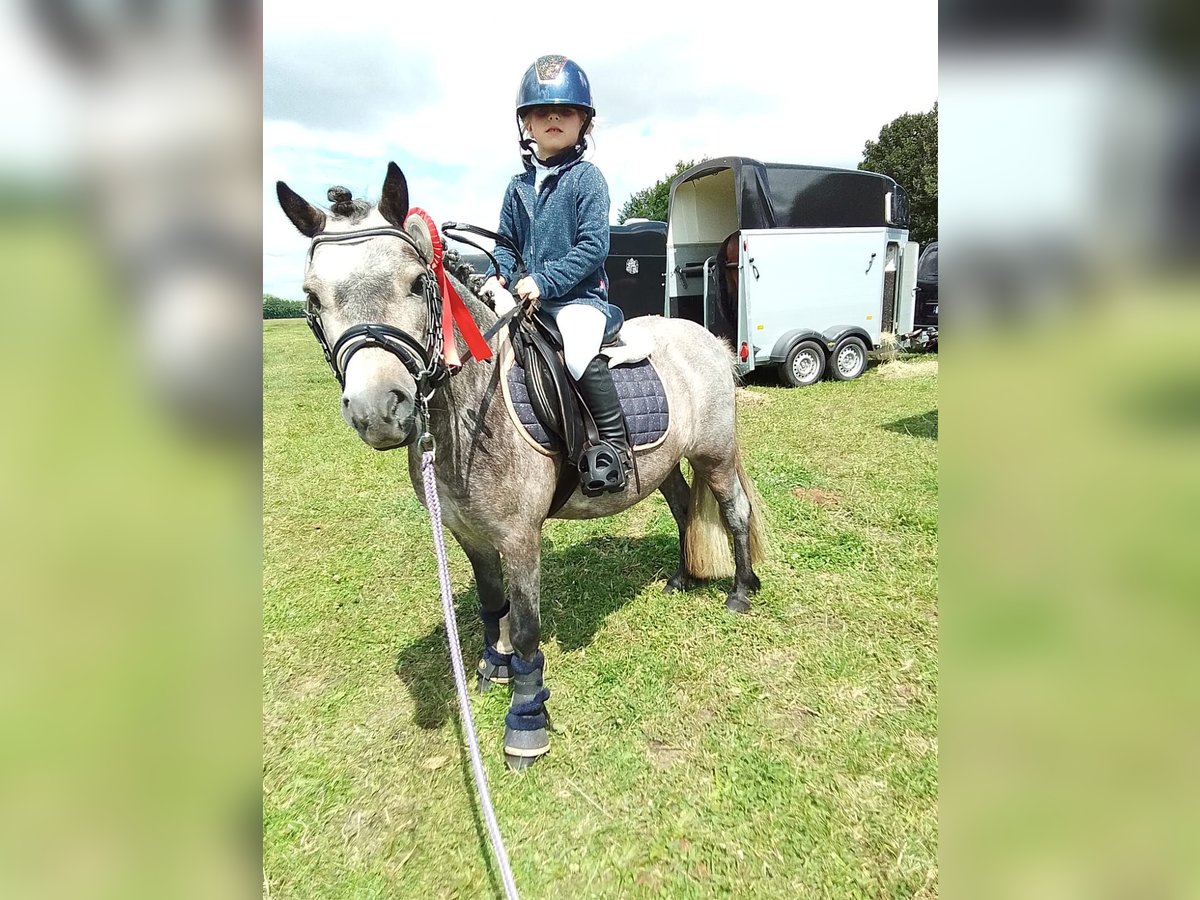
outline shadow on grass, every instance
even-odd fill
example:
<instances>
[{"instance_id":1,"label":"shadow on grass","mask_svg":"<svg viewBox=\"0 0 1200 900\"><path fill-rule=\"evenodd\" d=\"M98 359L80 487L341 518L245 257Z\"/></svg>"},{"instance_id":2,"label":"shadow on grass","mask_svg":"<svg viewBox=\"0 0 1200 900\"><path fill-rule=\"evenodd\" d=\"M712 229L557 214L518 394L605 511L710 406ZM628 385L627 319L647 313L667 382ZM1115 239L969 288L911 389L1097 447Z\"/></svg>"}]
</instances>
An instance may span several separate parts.
<instances>
[{"instance_id":1,"label":"shadow on grass","mask_svg":"<svg viewBox=\"0 0 1200 900\"><path fill-rule=\"evenodd\" d=\"M900 419L882 426L886 430L901 434L938 440L938 410L935 409L923 414Z\"/></svg>"},{"instance_id":2,"label":"shadow on grass","mask_svg":"<svg viewBox=\"0 0 1200 900\"><path fill-rule=\"evenodd\" d=\"M597 536L561 549L545 547L542 554L541 606L541 643L556 641L565 652L588 646L605 619L641 593L648 584L671 577L678 565L678 542L675 536L649 535L641 537ZM453 714L454 687L447 657L445 628L441 624L420 639L400 649L395 672L405 683L414 701L414 724L427 729L440 728ZM470 688L474 689L473 668L482 649L483 639L474 584L454 597L461 645Z\"/></svg>"}]
</instances>

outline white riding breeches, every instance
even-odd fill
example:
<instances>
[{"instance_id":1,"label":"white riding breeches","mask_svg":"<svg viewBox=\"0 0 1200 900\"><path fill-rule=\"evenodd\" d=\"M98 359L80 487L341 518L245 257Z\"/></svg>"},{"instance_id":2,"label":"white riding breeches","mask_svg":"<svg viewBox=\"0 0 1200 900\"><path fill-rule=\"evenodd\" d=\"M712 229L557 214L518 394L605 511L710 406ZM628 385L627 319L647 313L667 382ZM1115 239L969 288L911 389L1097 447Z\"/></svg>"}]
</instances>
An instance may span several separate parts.
<instances>
[{"instance_id":1,"label":"white riding breeches","mask_svg":"<svg viewBox=\"0 0 1200 900\"><path fill-rule=\"evenodd\" d=\"M591 306L580 303L572 303L557 311L553 316L563 338L565 363L573 379L578 380L590 362L599 352L607 324L607 318L605 314Z\"/></svg>"}]
</instances>

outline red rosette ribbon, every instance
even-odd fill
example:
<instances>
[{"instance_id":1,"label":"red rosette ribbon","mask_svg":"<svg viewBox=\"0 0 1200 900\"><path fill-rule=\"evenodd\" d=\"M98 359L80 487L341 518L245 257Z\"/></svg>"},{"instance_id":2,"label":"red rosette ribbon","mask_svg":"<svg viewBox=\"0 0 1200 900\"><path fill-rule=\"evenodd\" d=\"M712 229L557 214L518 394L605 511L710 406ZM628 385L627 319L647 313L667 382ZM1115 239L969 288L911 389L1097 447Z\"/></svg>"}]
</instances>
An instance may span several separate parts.
<instances>
[{"instance_id":1,"label":"red rosette ribbon","mask_svg":"<svg viewBox=\"0 0 1200 900\"><path fill-rule=\"evenodd\" d=\"M433 250L432 268L436 276L443 301L443 359L449 367L461 367L462 363L458 353L454 333L455 326L466 343L471 356L479 361L491 358L492 352L461 297L450 283L443 266L444 248L439 233L431 217L421 208L411 208L410 215L418 215L425 223L430 233Z\"/></svg>"}]
</instances>

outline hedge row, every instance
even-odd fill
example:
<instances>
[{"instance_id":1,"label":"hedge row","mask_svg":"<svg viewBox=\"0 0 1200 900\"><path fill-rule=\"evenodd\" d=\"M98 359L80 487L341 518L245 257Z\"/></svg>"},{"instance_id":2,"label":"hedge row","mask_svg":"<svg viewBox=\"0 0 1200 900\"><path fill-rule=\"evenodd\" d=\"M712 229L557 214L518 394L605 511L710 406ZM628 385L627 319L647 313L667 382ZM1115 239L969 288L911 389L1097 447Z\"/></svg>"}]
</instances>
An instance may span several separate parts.
<instances>
[{"instance_id":1,"label":"hedge row","mask_svg":"<svg viewBox=\"0 0 1200 900\"><path fill-rule=\"evenodd\" d=\"M287 300L271 295L263 295L263 319L304 318L304 302Z\"/></svg>"}]
</instances>

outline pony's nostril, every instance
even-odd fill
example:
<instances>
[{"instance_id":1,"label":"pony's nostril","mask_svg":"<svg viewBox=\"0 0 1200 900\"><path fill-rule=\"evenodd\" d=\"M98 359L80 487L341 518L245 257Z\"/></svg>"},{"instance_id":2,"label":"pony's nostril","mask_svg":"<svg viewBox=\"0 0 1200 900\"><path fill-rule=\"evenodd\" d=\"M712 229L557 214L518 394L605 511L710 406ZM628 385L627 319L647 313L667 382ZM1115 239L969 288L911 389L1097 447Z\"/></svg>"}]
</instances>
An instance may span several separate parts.
<instances>
[{"instance_id":1,"label":"pony's nostril","mask_svg":"<svg viewBox=\"0 0 1200 900\"><path fill-rule=\"evenodd\" d=\"M342 400L343 406L344 408L349 407L350 403L349 397L343 395Z\"/></svg>"},{"instance_id":2,"label":"pony's nostril","mask_svg":"<svg viewBox=\"0 0 1200 900\"><path fill-rule=\"evenodd\" d=\"M395 419L401 406L410 400L409 395L404 391L397 389L391 391L392 397L388 411L388 419Z\"/></svg>"}]
</instances>

